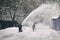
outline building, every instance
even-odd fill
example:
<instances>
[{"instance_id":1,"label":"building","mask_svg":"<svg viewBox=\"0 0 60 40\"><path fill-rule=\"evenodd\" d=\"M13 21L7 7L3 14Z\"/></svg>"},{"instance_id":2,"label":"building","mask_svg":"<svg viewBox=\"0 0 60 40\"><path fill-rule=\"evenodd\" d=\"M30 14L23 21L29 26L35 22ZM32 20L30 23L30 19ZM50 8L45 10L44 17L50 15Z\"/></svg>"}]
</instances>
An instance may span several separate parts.
<instances>
[{"instance_id":1,"label":"building","mask_svg":"<svg viewBox=\"0 0 60 40\"><path fill-rule=\"evenodd\" d=\"M53 29L54 29L58 31L60 30L60 16L57 18L52 19L53 23Z\"/></svg>"}]
</instances>

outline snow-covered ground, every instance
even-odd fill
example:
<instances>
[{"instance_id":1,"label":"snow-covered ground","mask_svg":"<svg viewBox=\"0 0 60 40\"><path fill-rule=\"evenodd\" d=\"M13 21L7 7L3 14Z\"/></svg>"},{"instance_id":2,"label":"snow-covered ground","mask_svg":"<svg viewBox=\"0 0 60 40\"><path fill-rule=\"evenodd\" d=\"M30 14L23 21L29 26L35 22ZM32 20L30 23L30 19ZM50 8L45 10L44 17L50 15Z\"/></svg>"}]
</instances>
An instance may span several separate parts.
<instances>
[{"instance_id":1,"label":"snow-covered ground","mask_svg":"<svg viewBox=\"0 0 60 40\"><path fill-rule=\"evenodd\" d=\"M18 28L17 27L13 27L11 28L7 28L3 30L0 30L0 40L5 40L3 39L8 38L12 36L17 33L18 33Z\"/></svg>"},{"instance_id":2,"label":"snow-covered ground","mask_svg":"<svg viewBox=\"0 0 60 40\"><path fill-rule=\"evenodd\" d=\"M24 32L18 32L18 28L13 27L13 28L7 28L8 29L0 30L0 40L60 40L60 32L57 32L57 31L51 29L48 29L48 28L44 29L43 27L47 27L45 25L44 26L42 25L40 23L41 27L38 25L41 28L37 29L38 31L35 31L33 32L33 31L31 31L31 29L28 27L22 29L24 29ZM37 25L36 26L37 26ZM30 29L30 30L29 29ZM35 30L36 30L36 29Z\"/></svg>"}]
</instances>

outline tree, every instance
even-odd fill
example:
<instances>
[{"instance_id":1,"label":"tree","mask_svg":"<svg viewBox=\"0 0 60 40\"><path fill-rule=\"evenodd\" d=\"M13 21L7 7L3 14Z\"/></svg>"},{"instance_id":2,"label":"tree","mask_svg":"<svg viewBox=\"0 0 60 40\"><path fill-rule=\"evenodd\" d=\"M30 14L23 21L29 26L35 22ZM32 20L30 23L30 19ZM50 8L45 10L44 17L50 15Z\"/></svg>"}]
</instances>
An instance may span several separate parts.
<instances>
[{"instance_id":1,"label":"tree","mask_svg":"<svg viewBox=\"0 0 60 40\"><path fill-rule=\"evenodd\" d=\"M16 18L16 17L20 16L18 17L26 17L31 11L35 9L40 5L43 3L49 2L53 2L51 1L55 2L57 0L0 0L0 9L1 11L0 12L1 16L0 14L2 20L3 18L4 14L5 15L8 17L5 18L9 17L10 16L10 17L13 22ZM22 13L23 15L24 16L18 15L16 15L19 10L21 15ZM9 15L9 16L7 16L8 13ZM21 12L21 10L22 10L22 11Z\"/></svg>"},{"instance_id":2,"label":"tree","mask_svg":"<svg viewBox=\"0 0 60 40\"><path fill-rule=\"evenodd\" d=\"M18 11L18 7L17 7L17 4L19 1L18 0L4 0L1 3L0 7L2 10L0 11L0 13L2 16L1 17L2 18L4 15L1 14L6 14L7 15L7 14L10 14L10 16L13 22L15 20L15 15L17 10ZM13 13L12 13L13 12ZM13 15L12 14L13 14Z\"/></svg>"}]
</instances>

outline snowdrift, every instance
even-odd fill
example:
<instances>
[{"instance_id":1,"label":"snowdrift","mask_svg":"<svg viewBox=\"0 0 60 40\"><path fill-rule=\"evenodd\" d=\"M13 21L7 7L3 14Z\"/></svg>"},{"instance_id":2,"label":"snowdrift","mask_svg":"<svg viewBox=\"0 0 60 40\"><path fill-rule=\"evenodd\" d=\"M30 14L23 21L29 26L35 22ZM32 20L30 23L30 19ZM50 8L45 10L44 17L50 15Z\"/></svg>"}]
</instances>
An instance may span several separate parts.
<instances>
[{"instance_id":1,"label":"snowdrift","mask_svg":"<svg viewBox=\"0 0 60 40\"><path fill-rule=\"evenodd\" d=\"M0 40L60 40L60 33L59 35L60 32L54 31L56 30L48 29L46 30L45 28L44 30L36 31L32 32L34 31L27 31L14 34L12 36L8 36L12 34L7 33L9 34L6 38L6 35L4 39L4 37L2 38L0 38ZM44 27L46 27L45 25ZM12 29L14 29L13 27ZM12 30L11 32L13 32ZM43 26L43 25L42 24L42 26ZM8 29L7 28L7 30L8 30ZM16 29L15 28L15 30L16 30Z\"/></svg>"}]
</instances>

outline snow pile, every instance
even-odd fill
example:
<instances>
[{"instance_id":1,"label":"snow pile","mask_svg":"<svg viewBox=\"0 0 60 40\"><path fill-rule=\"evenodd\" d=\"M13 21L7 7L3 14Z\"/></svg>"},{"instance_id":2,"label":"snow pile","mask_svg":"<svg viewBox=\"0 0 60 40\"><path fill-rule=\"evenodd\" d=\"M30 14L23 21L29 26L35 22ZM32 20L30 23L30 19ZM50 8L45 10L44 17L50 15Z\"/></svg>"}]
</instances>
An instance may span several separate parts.
<instances>
[{"instance_id":1,"label":"snow pile","mask_svg":"<svg viewBox=\"0 0 60 40\"><path fill-rule=\"evenodd\" d=\"M14 35L3 40L60 40L60 34L56 31L51 29L45 30L47 29L43 29L41 30L32 32L34 31L31 31L21 32ZM42 26L44 25L40 25ZM43 26L45 27L47 26ZM39 25L38 24L38 26L39 26ZM43 28L43 27L42 27L42 28Z\"/></svg>"},{"instance_id":2,"label":"snow pile","mask_svg":"<svg viewBox=\"0 0 60 40\"><path fill-rule=\"evenodd\" d=\"M3 40L12 36L17 33L18 33L18 28L16 27L10 27L12 28L7 28L3 30L0 30L0 40Z\"/></svg>"},{"instance_id":3,"label":"snow pile","mask_svg":"<svg viewBox=\"0 0 60 40\"><path fill-rule=\"evenodd\" d=\"M38 23L37 25L36 23L36 27L38 27L34 32L30 30L32 29L28 28L24 28L22 29L26 31L22 32L19 33L18 31L18 28L8 28L4 30L1 30L0 33L0 40L60 40L60 33L59 35L60 32L56 32L58 31L53 30L42 24ZM45 29L45 27L46 27L46 28ZM39 28L39 29L38 30L38 28ZM39 31L36 31L37 30Z\"/></svg>"}]
</instances>

